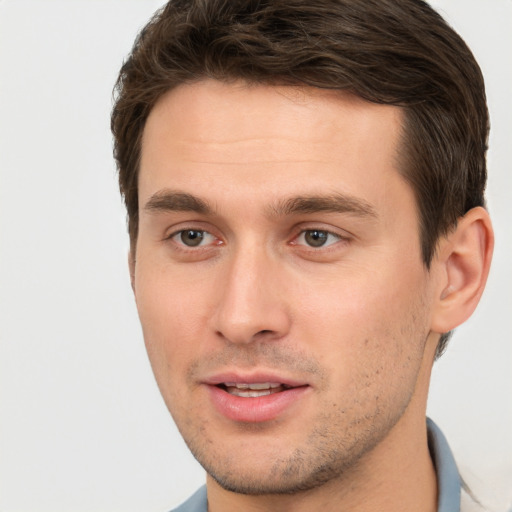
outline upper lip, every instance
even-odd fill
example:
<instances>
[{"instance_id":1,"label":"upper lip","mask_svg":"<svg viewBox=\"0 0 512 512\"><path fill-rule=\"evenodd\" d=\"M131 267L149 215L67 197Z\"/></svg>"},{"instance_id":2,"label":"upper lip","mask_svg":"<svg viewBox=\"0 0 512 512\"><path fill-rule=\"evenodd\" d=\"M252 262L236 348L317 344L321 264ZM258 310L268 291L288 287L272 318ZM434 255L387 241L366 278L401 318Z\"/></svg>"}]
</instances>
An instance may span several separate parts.
<instances>
[{"instance_id":1,"label":"upper lip","mask_svg":"<svg viewBox=\"0 0 512 512\"><path fill-rule=\"evenodd\" d=\"M207 377L203 380L204 384L215 386L228 383L239 384L255 384L264 383L281 384L288 387L298 387L308 385L308 383L302 380L279 375L273 372L257 372L245 373L230 371L226 372L218 373Z\"/></svg>"}]
</instances>

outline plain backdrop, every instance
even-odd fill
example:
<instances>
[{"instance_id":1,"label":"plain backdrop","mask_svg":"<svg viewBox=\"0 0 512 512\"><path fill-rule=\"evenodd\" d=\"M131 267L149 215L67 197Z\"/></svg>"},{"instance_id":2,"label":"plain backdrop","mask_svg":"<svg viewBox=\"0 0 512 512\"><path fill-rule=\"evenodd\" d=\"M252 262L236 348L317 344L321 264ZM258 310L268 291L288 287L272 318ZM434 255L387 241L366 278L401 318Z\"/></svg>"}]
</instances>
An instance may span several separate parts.
<instances>
[{"instance_id":1,"label":"plain backdrop","mask_svg":"<svg viewBox=\"0 0 512 512\"><path fill-rule=\"evenodd\" d=\"M184 499L204 481L204 473L187 451L160 397L146 357L128 277L125 215L117 189L109 126L112 88L119 68L138 31L162 1L151 0L0 0L0 512L166 511ZM512 0L439 0L434 4L472 47L486 78L492 122L490 145L488 200L497 235L494 264L486 292L474 317L456 332L447 352L435 366L428 413L443 428L463 470L476 489L482 489L496 509L504 510L512 499L512 229L512 172Z\"/></svg>"}]
</instances>

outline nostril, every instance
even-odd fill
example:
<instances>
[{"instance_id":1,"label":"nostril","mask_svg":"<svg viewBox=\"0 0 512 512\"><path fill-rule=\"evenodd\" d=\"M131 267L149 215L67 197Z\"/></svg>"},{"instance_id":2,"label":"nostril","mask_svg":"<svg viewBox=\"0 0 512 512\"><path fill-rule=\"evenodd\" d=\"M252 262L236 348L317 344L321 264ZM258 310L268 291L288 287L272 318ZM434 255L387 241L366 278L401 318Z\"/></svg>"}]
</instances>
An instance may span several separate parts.
<instances>
[{"instance_id":1,"label":"nostril","mask_svg":"<svg viewBox=\"0 0 512 512\"><path fill-rule=\"evenodd\" d=\"M255 340L261 341L273 339L274 337L278 337L275 330L270 329L259 330L253 337L253 340L257 341Z\"/></svg>"}]
</instances>

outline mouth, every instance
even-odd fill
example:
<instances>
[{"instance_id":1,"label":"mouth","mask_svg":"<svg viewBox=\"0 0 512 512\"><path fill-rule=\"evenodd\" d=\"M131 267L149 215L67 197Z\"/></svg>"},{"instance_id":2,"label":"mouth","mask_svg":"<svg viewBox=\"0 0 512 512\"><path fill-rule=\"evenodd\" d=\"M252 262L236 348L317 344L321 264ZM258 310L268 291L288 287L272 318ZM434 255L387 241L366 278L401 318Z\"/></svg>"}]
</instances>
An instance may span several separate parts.
<instances>
[{"instance_id":1,"label":"mouth","mask_svg":"<svg viewBox=\"0 0 512 512\"><path fill-rule=\"evenodd\" d=\"M306 383L287 379L286 382L275 375L261 375L244 376L233 374L224 374L223 377L219 375L205 382L211 402L219 413L224 417L232 421L239 422L261 423L279 418L283 418L289 415L288 411L295 410L311 392L311 386Z\"/></svg>"},{"instance_id":2,"label":"mouth","mask_svg":"<svg viewBox=\"0 0 512 512\"><path fill-rule=\"evenodd\" d=\"M217 385L217 387L225 391L231 395L247 398L255 398L269 395L285 391L292 388L294 386L289 386L285 384L272 382L252 383L225 382Z\"/></svg>"}]
</instances>

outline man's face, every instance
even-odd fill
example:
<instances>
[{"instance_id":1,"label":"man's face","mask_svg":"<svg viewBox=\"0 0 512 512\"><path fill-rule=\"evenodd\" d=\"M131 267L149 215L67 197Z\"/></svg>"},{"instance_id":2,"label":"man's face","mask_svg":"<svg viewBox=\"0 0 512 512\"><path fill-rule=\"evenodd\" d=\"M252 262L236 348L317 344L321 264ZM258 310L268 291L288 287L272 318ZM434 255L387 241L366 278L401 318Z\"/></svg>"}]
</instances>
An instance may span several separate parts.
<instances>
[{"instance_id":1,"label":"man's face","mask_svg":"<svg viewBox=\"0 0 512 512\"><path fill-rule=\"evenodd\" d=\"M365 463L374 453L424 400L436 335L430 334L432 291L430 277L421 260L416 207L412 191L398 173L397 153L402 112L394 107L371 104L348 95L308 88L254 86L205 81L177 88L162 98L152 111L144 131L139 183L140 225L132 279L147 350L163 397L190 449L213 478L227 489L248 493L291 492L316 486Z\"/></svg>"}]
</instances>

